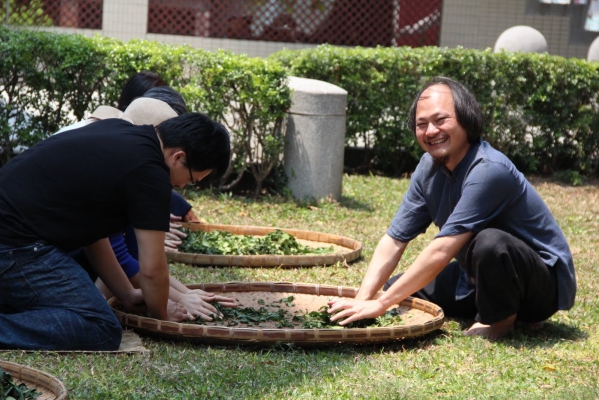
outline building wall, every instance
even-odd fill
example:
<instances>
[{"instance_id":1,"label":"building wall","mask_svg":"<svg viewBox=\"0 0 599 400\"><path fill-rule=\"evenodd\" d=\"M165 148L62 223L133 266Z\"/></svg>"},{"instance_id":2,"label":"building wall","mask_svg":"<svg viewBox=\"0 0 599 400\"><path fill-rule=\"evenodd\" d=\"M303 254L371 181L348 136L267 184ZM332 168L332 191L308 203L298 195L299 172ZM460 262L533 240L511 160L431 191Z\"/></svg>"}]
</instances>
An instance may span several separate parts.
<instances>
[{"instance_id":1,"label":"building wall","mask_svg":"<svg viewBox=\"0 0 599 400\"><path fill-rule=\"evenodd\" d=\"M534 28L543 34L548 44L548 50L549 54L586 59L589 46L589 37L581 38L581 33L572 24L571 6L559 6L553 5L541 8L536 6L539 0L443 0L440 46L451 47L461 46L467 48L480 49L493 48L497 39L502 32L511 27L519 25L526 25Z\"/></svg>"},{"instance_id":2,"label":"building wall","mask_svg":"<svg viewBox=\"0 0 599 400\"><path fill-rule=\"evenodd\" d=\"M586 59L589 46L597 33L581 33L580 23L583 8L574 6L541 5L538 0L443 0L441 23L440 46L453 48L459 46L476 49L493 48L496 40L503 31L515 25L528 25L540 31L547 40L549 54ZM102 35L126 41L137 38L178 45L184 44L210 51L221 49L247 54L252 57L264 57L283 48L294 49L308 48L316 46L311 44L213 38L147 33L148 7L148 0L104 0L103 6L102 29L98 30L54 27L45 29L60 32L74 32L91 36L98 33ZM573 15L572 10L578 10L578 15Z\"/></svg>"},{"instance_id":3,"label":"building wall","mask_svg":"<svg viewBox=\"0 0 599 400\"><path fill-rule=\"evenodd\" d=\"M265 57L284 48L293 49L310 48L316 46L311 44L275 42L252 40L245 40L210 38L178 35L147 33L148 9L148 0L103 0L102 30L57 27L47 28L35 28L63 33L79 33L90 37L96 34L125 41L133 39L142 39L177 45L188 45L210 51L215 51L221 49L247 54L251 57Z\"/></svg>"}]
</instances>

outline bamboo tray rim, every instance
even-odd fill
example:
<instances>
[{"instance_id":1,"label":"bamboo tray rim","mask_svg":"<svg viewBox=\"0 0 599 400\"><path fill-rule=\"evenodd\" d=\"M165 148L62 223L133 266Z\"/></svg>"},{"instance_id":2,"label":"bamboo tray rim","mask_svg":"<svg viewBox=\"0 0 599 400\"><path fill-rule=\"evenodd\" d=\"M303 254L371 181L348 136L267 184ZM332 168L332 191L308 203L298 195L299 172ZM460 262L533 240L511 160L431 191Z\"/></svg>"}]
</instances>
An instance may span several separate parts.
<instances>
[{"instance_id":1,"label":"bamboo tray rim","mask_svg":"<svg viewBox=\"0 0 599 400\"><path fill-rule=\"evenodd\" d=\"M444 320L443 310L435 304L421 299L409 297L399 303L398 305L421 311L431 316L430 320L423 323L399 325L388 327L375 327L338 329L324 328L320 329L292 328L230 327L169 322L127 313L114 308L119 304L115 297L108 302L122 325L137 330L142 333L174 339L211 344L266 344L279 342L303 345L310 345L326 343L344 343L363 344L392 341L424 335L442 327ZM285 282L228 282L226 283L210 283L185 285L190 288L222 293L233 292L263 292L301 294L354 298L359 289L351 287Z\"/></svg>"},{"instance_id":2,"label":"bamboo tray rim","mask_svg":"<svg viewBox=\"0 0 599 400\"><path fill-rule=\"evenodd\" d=\"M48 399L61 400L67 399L68 393L64 384L56 377L40 370L14 363L0 360L0 365L6 372L10 373L15 381L24 383L30 388L35 388L39 391L42 391L42 395L37 399L42 400ZM49 396L48 393L51 393L54 397Z\"/></svg>"},{"instance_id":3,"label":"bamboo tray rim","mask_svg":"<svg viewBox=\"0 0 599 400\"><path fill-rule=\"evenodd\" d=\"M320 243L324 245L333 244L344 248L341 252L319 255L216 255L176 252L166 251L168 261L178 262L195 265L259 267L300 266L332 265L338 262L350 262L360 258L362 249L362 243L349 237L307 230L247 225L237 225L194 223L183 223L182 226L193 231L203 230L207 232L217 230L226 231L234 234L263 236L276 230L280 230L293 236L297 239Z\"/></svg>"}]
</instances>

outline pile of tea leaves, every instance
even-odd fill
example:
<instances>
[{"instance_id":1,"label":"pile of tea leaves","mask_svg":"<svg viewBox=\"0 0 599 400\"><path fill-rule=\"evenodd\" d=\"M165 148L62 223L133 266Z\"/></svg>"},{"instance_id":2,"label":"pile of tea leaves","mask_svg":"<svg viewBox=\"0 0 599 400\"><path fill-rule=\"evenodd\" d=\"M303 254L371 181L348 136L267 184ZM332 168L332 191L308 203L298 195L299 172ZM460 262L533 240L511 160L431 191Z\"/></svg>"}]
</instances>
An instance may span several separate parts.
<instances>
[{"instance_id":1,"label":"pile of tea leaves","mask_svg":"<svg viewBox=\"0 0 599 400\"><path fill-rule=\"evenodd\" d=\"M261 323L270 322L276 323L276 328L293 328L294 326L291 321L295 318L289 311L282 308L274 302L267 306L261 305L259 309L248 307L227 308L222 306L218 303L212 303L218 311L218 315L212 315L213 320L212 324L228 326L236 326L240 324L244 324L250 327L254 326L259 327ZM198 317L193 323L204 324L204 321ZM292 295L290 300L288 298L282 299L277 303L282 303L288 301L292 301Z\"/></svg>"},{"instance_id":2,"label":"pile of tea leaves","mask_svg":"<svg viewBox=\"0 0 599 400\"><path fill-rule=\"evenodd\" d=\"M404 324L397 308L391 309L381 316L375 318L365 319L354 321L344 326L340 326L337 321L331 321L330 317L335 314L329 314L329 306L322 306L318 311L314 311L307 313L302 316L302 328L316 328L320 329L325 328L329 329L352 328L381 327L385 327Z\"/></svg>"},{"instance_id":3,"label":"pile of tea leaves","mask_svg":"<svg viewBox=\"0 0 599 400\"><path fill-rule=\"evenodd\" d=\"M293 255L316 254L328 254L334 251L334 247L322 247L314 248L302 245L291 235L278 229L264 236L244 235L237 235L229 232L216 230L208 232L200 231L192 232L189 230L184 230L187 235L178 251L189 253L224 255Z\"/></svg>"},{"instance_id":4,"label":"pile of tea leaves","mask_svg":"<svg viewBox=\"0 0 599 400\"><path fill-rule=\"evenodd\" d=\"M207 322L199 318L190 322L201 325L206 324L228 326L236 326L243 324L249 327L261 327L260 323L275 322L277 328L294 328L299 327L303 329L333 329L379 327L384 327L404 324L397 308L388 311L380 317L355 321L347 325L340 326L337 321L331 321L332 314L328 314L329 306L322 306L318 311L306 312L296 311L292 313L282 306L293 307L294 296L290 296L268 304L261 300L257 301L261 306L257 309L250 307L224 308L218 303L212 303L218 309L218 315L212 315L213 321Z\"/></svg>"},{"instance_id":5,"label":"pile of tea leaves","mask_svg":"<svg viewBox=\"0 0 599 400\"><path fill-rule=\"evenodd\" d=\"M15 383L11 374L7 372L2 368L0 366L0 400L24 400L35 399L42 394L34 388L32 389L27 387L24 383L18 384Z\"/></svg>"}]
</instances>

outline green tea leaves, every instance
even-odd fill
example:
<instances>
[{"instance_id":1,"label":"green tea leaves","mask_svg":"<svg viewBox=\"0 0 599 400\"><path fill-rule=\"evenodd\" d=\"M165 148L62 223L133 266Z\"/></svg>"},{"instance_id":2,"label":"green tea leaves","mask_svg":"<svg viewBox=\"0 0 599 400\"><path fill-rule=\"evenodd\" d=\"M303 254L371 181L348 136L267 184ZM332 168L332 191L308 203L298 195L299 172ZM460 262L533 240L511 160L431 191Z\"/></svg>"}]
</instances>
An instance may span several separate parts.
<instances>
[{"instance_id":1,"label":"green tea leaves","mask_svg":"<svg viewBox=\"0 0 599 400\"><path fill-rule=\"evenodd\" d=\"M0 366L0 400L23 400L36 399L42 393L35 389L31 389L27 387L24 383L18 384L15 383L11 374L7 372L2 368Z\"/></svg>"},{"instance_id":2,"label":"green tea leaves","mask_svg":"<svg viewBox=\"0 0 599 400\"><path fill-rule=\"evenodd\" d=\"M223 307L218 303L212 303L218 309L218 315L212 315L214 321L221 325L228 326L236 326L243 323L249 327L257 326L261 323L268 322L276 322L276 328L293 327L290 321L292 317L288 311L283 309L279 309L275 311L269 310L263 306L257 309L249 307L227 308ZM198 317L193 323L202 324L205 322Z\"/></svg>"},{"instance_id":3,"label":"green tea leaves","mask_svg":"<svg viewBox=\"0 0 599 400\"><path fill-rule=\"evenodd\" d=\"M291 235L278 229L264 236L244 235L237 235L224 231L215 231L205 232L201 231L193 232L186 230L187 236L180 247L180 251L190 253L224 255L289 255L322 254L333 253L334 247L322 247L314 248L302 245Z\"/></svg>"},{"instance_id":4,"label":"green tea leaves","mask_svg":"<svg viewBox=\"0 0 599 400\"><path fill-rule=\"evenodd\" d=\"M340 326L337 321L330 321L329 306L323 306L317 311L308 312L294 311L293 313L281 306L294 307L294 296L290 296L267 304L263 299L258 299L259 308L246 307L230 308L223 307L218 303L214 303L219 315L213 315L213 322L202 321L199 317L191 323L202 324L215 324L225 326L238 326L243 323L249 327L258 327L267 322L274 322L277 328L327 329L361 328L372 327L384 327L404 324L397 308L390 310L378 318L358 320L344 326Z\"/></svg>"}]
</instances>

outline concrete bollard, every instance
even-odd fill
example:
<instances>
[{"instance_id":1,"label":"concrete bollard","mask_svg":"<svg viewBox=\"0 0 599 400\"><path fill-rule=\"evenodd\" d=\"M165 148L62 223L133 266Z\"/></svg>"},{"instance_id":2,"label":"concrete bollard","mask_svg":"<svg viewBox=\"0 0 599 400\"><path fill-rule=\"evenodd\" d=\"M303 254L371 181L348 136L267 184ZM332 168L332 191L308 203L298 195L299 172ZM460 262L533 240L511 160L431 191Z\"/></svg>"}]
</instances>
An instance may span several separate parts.
<instances>
[{"instance_id":1,"label":"concrete bollard","mask_svg":"<svg viewBox=\"0 0 599 400\"><path fill-rule=\"evenodd\" d=\"M598 37L593 40L588 50L587 57L587 61L599 61L599 37Z\"/></svg>"},{"instance_id":2,"label":"concrete bollard","mask_svg":"<svg viewBox=\"0 0 599 400\"><path fill-rule=\"evenodd\" d=\"M292 104L288 114L286 138L284 153L284 169L288 179L288 186L295 198L300 199L308 198L319 199L330 197L335 200L341 200L346 124L347 91L327 82L297 77L290 77L289 86L292 90Z\"/></svg>"},{"instance_id":3,"label":"concrete bollard","mask_svg":"<svg viewBox=\"0 0 599 400\"><path fill-rule=\"evenodd\" d=\"M514 52L531 53L543 53L548 51L548 45L546 40L542 33L532 27L526 26L514 26L501 33L494 46L494 52L497 53L503 50Z\"/></svg>"}]
</instances>

